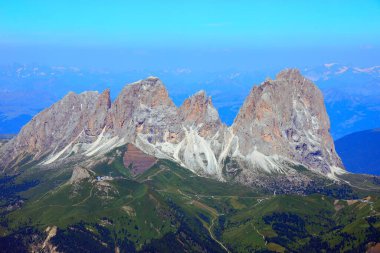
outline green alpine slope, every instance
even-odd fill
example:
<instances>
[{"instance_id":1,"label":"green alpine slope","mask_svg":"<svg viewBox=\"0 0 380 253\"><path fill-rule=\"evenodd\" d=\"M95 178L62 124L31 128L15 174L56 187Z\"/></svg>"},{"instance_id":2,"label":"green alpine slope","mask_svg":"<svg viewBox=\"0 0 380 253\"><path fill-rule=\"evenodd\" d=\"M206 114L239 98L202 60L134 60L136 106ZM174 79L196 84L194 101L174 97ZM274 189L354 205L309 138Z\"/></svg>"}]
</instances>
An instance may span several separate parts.
<instances>
[{"instance_id":1,"label":"green alpine slope","mask_svg":"<svg viewBox=\"0 0 380 253\"><path fill-rule=\"evenodd\" d=\"M150 169L135 177L123 166L122 155L127 147L122 147L112 151L86 168L81 168L84 176L73 179L72 172L76 164L70 163L58 168L48 168L42 169L32 165L25 166L21 173L15 176L3 176L0 180L0 210L1 214L0 233L0 247L2 252L48 251L71 252L364 252L380 241L380 183L370 176L344 175L345 183L326 182L323 191L319 189L307 195L276 195L263 189L254 189L226 182L221 182L197 176L188 170L170 161L160 160Z\"/></svg>"}]
</instances>

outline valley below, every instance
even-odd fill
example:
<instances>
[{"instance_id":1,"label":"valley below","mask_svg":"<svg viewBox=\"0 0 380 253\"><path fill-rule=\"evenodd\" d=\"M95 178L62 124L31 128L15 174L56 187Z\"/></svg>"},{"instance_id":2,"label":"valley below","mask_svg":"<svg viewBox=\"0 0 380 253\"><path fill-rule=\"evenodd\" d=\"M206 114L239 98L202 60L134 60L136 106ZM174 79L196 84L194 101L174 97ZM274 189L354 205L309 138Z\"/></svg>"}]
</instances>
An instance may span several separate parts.
<instances>
[{"instance_id":1,"label":"valley below","mask_svg":"<svg viewBox=\"0 0 380 253\"><path fill-rule=\"evenodd\" d=\"M325 180L323 190L310 188L308 194L278 194L263 188L252 188L234 183L220 182L213 179L198 176L177 164L167 160L159 160L149 169L138 174L124 165L123 158L128 146L122 146L109 152L101 159L92 161L92 166L82 170L70 163L60 168L30 169L22 169L17 176L3 176L0 180L1 200L0 247L3 252L22 252L29 251L50 252L130 252L324 252L339 252L350 251L363 252L375 246L380 235L380 181L377 177L352 174L345 174L341 181Z\"/></svg>"}]
</instances>

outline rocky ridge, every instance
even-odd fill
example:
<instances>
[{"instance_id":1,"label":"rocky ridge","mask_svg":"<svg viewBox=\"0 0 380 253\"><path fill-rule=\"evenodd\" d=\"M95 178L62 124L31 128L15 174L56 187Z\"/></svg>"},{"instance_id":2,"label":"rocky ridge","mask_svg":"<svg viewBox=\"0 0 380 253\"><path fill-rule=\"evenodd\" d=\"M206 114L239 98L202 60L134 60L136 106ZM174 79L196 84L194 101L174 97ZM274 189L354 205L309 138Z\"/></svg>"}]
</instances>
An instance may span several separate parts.
<instances>
[{"instance_id":1,"label":"rocky ridge","mask_svg":"<svg viewBox=\"0 0 380 253\"><path fill-rule=\"evenodd\" d=\"M232 126L232 130L237 139L238 150L242 157L252 156L253 160L259 160L254 157L259 156L258 151L266 156L271 155L277 155L299 163L309 168L326 174L331 172L331 167L338 167L342 168L343 164L335 151L334 142L329 133L330 125L329 119L325 108L322 94L318 88L309 80L303 77L297 69L281 71L277 76L275 80L268 80L259 86L253 88L239 112Z\"/></svg>"},{"instance_id":2,"label":"rocky ridge","mask_svg":"<svg viewBox=\"0 0 380 253\"><path fill-rule=\"evenodd\" d=\"M313 83L301 76L298 70L289 69L277 74L276 80L269 80L258 86L253 88L231 127L228 127L222 123L210 97L203 91L199 92L185 100L179 108L175 106L162 82L154 76L125 86L113 103L111 103L109 89L100 94L96 92L86 92L79 94L70 93L54 105L38 114L23 128L19 135L0 148L0 171L9 172L16 169L21 161L39 161L40 166L48 166L72 156L87 159L100 156L114 148L129 143L146 153L155 157L173 160L200 175L213 177L222 180L234 179L245 184L254 184L261 175L280 174L292 175L291 165L302 165L313 171L332 177L337 172L341 172L342 164L336 153L329 131L330 123L324 106L322 94Z\"/></svg>"}]
</instances>

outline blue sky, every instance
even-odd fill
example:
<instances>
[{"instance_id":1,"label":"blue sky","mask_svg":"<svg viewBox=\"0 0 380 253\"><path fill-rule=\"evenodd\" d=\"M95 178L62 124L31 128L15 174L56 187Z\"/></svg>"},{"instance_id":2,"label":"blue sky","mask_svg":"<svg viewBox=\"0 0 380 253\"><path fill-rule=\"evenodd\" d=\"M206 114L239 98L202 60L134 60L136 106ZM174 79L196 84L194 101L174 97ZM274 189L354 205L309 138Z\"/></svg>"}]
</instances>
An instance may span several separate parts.
<instances>
[{"instance_id":1,"label":"blue sky","mask_svg":"<svg viewBox=\"0 0 380 253\"><path fill-rule=\"evenodd\" d=\"M87 67L128 68L174 68L181 67L217 69L238 68L256 68L262 65L293 66L324 63L330 61L337 61L359 65L375 65L380 55L380 1L237 1L81 1L47 1L29 0L21 1L0 1L0 51L2 64L16 62L29 63L82 65Z\"/></svg>"}]
</instances>

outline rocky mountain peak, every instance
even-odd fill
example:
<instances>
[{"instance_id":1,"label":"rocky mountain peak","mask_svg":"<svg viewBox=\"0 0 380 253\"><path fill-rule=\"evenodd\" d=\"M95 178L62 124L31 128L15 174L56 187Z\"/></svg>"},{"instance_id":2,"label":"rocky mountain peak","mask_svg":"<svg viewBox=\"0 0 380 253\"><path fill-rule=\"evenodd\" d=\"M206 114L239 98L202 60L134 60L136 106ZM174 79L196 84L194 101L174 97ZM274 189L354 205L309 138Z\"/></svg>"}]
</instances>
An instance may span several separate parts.
<instances>
[{"instance_id":1,"label":"rocky mountain peak","mask_svg":"<svg viewBox=\"0 0 380 253\"><path fill-rule=\"evenodd\" d=\"M162 141L164 138L164 132L178 127L179 118L177 115L177 108L171 99L166 89L161 80L155 77L151 77L125 86L112 105L110 111L110 128L113 128L118 136L126 136L127 139L132 141L139 135L146 135L150 142Z\"/></svg>"},{"instance_id":2,"label":"rocky mountain peak","mask_svg":"<svg viewBox=\"0 0 380 253\"><path fill-rule=\"evenodd\" d=\"M291 69L286 69L281 71L276 75L276 79L279 80L285 79L286 80L294 80L292 81L299 79L304 79L304 78L299 70L300 69L293 68L289 68Z\"/></svg>"},{"instance_id":3,"label":"rocky mountain peak","mask_svg":"<svg viewBox=\"0 0 380 253\"><path fill-rule=\"evenodd\" d=\"M334 166L341 167L343 166L334 148L334 144L329 132L330 126L329 119L324 104L322 95L318 88L309 80L303 77L297 69L291 69L280 72L277 76L276 80L270 80L255 88L251 92L244 103L232 126L234 133L238 136L240 153L248 157L255 149L267 156L278 155L285 157L304 165L312 169L325 173L329 173Z\"/></svg>"},{"instance_id":4,"label":"rocky mountain peak","mask_svg":"<svg viewBox=\"0 0 380 253\"><path fill-rule=\"evenodd\" d=\"M152 85L163 85L162 81L157 77L155 76L150 76L145 79L143 81L151 84Z\"/></svg>"},{"instance_id":5,"label":"rocky mountain peak","mask_svg":"<svg viewBox=\"0 0 380 253\"><path fill-rule=\"evenodd\" d=\"M0 157L2 161L0 165L0 170L6 168L10 163L15 161L22 156L31 156L36 160L47 154L55 151L64 149L68 144L77 141L89 128L89 132L98 132L99 124L104 124L100 118L105 117L107 108L107 104L103 110L97 106L102 98L98 92L91 91L78 94L70 91L63 99L38 114L26 125L22 129L18 135L4 146L1 148Z\"/></svg>"},{"instance_id":6,"label":"rocky mountain peak","mask_svg":"<svg viewBox=\"0 0 380 253\"><path fill-rule=\"evenodd\" d=\"M148 77L148 78L125 86L121 93L119 95L116 100L117 102L120 100L127 102L129 102L125 100L133 101L138 100L141 104L149 107L164 106L174 106L173 102L170 98L168 94L167 90L161 80L156 77Z\"/></svg>"},{"instance_id":7,"label":"rocky mountain peak","mask_svg":"<svg viewBox=\"0 0 380 253\"><path fill-rule=\"evenodd\" d=\"M106 89L99 95L94 109L89 117L89 120L86 128L85 129L86 134L91 136L95 136L99 135L106 126L108 117L109 110L111 107L110 89Z\"/></svg>"},{"instance_id":8,"label":"rocky mountain peak","mask_svg":"<svg viewBox=\"0 0 380 253\"><path fill-rule=\"evenodd\" d=\"M108 88L102 92L99 98L97 106L100 107L104 106L108 109L111 108L111 102L110 93L110 89Z\"/></svg>"},{"instance_id":9,"label":"rocky mountain peak","mask_svg":"<svg viewBox=\"0 0 380 253\"><path fill-rule=\"evenodd\" d=\"M219 116L212 103L212 99L206 95L205 91L201 90L190 97L184 101L180 108L180 110L183 115L185 121L189 122L189 121L198 123L202 123L205 120L220 121Z\"/></svg>"},{"instance_id":10,"label":"rocky mountain peak","mask_svg":"<svg viewBox=\"0 0 380 253\"><path fill-rule=\"evenodd\" d=\"M199 90L199 91L192 95L192 97L194 97L198 96L207 98L206 93L204 90Z\"/></svg>"},{"instance_id":11,"label":"rocky mountain peak","mask_svg":"<svg viewBox=\"0 0 380 253\"><path fill-rule=\"evenodd\" d=\"M201 90L190 97L186 99L179 109L182 118L185 124L190 127L193 126L200 128L200 132L201 136L205 136L210 134L210 132L215 133L218 129L221 124L222 124L217 111L213 106L211 97L207 96L205 91Z\"/></svg>"}]
</instances>

